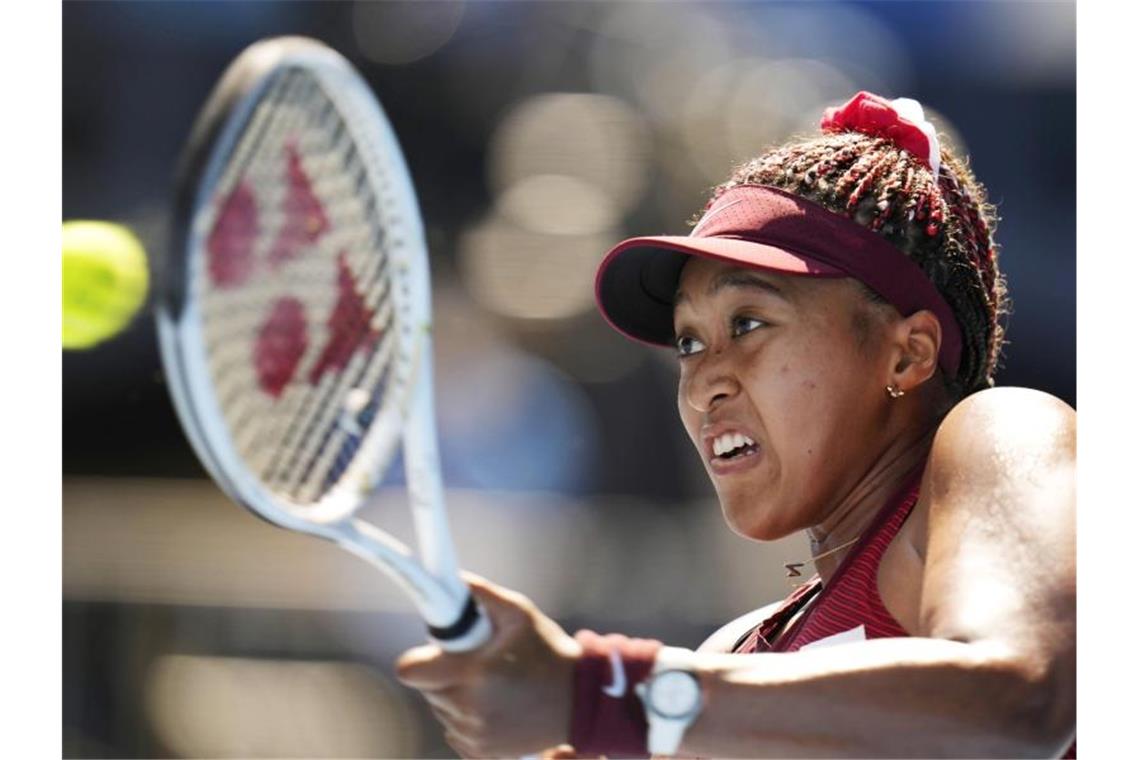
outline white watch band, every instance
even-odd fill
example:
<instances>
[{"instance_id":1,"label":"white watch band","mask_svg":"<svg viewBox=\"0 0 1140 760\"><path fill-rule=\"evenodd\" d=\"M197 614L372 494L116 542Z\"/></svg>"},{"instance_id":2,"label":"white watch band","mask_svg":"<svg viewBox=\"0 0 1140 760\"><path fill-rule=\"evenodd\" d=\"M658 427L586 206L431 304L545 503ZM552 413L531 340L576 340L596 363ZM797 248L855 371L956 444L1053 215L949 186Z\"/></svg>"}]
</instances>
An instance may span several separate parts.
<instances>
[{"instance_id":1,"label":"white watch band","mask_svg":"<svg viewBox=\"0 0 1140 760\"><path fill-rule=\"evenodd\" d=\"M686 721L649 717L648 750L651 755L674 755L679 748L685 732L691 720Z\"/></svg>"},{"instance_id":2,"label":"white watch band","mask_svg":"<svg viewBox=\"0 0 1140 760\"><path fill-rule=\"evenodd\" d=\"M668 717L651 710L648 699L648 688L651 681L659 675L668 671L680 671L691 675L694 670L693 660L694 654L691 650L674 647L662 647L657 654L649 680L639 685L638 692L646 709L646 715L648 726L648 749L652 755L672 755L677 752L687 729L696 719L703 704L703 695L697 697L697 701L693 708L683 716ZM699 696L699 683L696 684ZM694 683L697 678L693 675Z\"/></svg>"}]
</instances>

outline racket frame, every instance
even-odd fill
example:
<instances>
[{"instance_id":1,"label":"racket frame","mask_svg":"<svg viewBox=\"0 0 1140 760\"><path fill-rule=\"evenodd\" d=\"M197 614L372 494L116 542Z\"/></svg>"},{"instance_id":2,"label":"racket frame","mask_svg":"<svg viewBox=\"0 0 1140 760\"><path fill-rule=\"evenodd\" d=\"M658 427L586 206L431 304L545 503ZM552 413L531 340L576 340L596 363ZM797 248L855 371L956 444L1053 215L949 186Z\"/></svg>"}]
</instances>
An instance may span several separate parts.
<instances>
[{"instance_id":1,"label":"racket frame","mask_svg":"<svg viewBox=\"0 0 1140 760\"><path fill-rule=\"evenodd\" d=\"M410 175L392 128L371 91L351 65L332 49L303 37L269 39L251 46L230 66L199 116L180 167L171 259L156 310L161 354L174 404L190 442L209 473L228 495L257 515L281 527L331 540L388 573L411 596L438 644L453 652L477 648L490 635L489 621L474 607L468 587L459 579L455 551L444 506L432 395L430 274L422 224ZM206 230L198 210L213 204L218 181L257 106L280 72L291 67L305 69L332 103L362 157L376 205L371 211L385 219L395 198L398 258L390 257L396 351L386 400L364 435L351 464L335 487L314 506L286 506L246 466L231 438L211 381L199 303L186 292L195 280L189 267L203 267ZM420 560L400 541L354 515L385 471L401 438L409 494Z\"/></svg>"}]
</instances>

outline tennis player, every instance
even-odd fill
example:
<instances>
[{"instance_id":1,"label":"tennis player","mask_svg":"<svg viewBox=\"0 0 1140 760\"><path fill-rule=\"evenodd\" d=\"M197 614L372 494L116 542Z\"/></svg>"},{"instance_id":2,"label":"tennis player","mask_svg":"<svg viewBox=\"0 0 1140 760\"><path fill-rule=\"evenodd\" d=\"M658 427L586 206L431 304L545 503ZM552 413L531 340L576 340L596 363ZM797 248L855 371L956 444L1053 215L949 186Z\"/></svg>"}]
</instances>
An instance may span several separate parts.
<instances>
[{"instance_id":1,"label":"tennis player","mask_svg":"<svg viewBox=\"0 0 1140 760\"><path fill-rule=\"evenodd\" d=\"M826 757L1046 757L1075 752L1075 411L1055 397L1028 389L991 387L1001 347L1005 292L993 237L996 218L966 163L940 143L918 103L861 93L822 117L822 134L794 140L748 162L717 189L689 237L635 237L607 254L597 276L598 305L613 327L636 340L674 347L680 367L678 411L734 531L761 542L807 531L815 573L787 598L728 623L695 652L648 640L582 631L571 637L520 595L476 578L468 579L495 626L494 639L479 652L451 656L430 645L407 651L397 664L400 678L423 693L446 730L447 739L463 756L579 756Z\"/></svg>"}]
</instances>

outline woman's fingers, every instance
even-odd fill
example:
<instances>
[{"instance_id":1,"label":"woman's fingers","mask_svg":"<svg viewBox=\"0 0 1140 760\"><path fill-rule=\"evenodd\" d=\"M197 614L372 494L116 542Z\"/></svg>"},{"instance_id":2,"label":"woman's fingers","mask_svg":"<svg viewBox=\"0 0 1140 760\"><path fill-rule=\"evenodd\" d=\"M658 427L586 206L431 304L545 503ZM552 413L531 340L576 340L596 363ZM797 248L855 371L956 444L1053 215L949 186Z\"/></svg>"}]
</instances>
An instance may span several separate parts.
<instances>
[{"instance_id":1,"label":"woman's fingers","mask_svg":"<svg viewBox=\"0 0 1140 760\"><path fill-rule=\"evenodd\" d=\"M430 690L436 691L447 688L464 679L466 671L469 666L469 656L465 655L448 654L433 643L416 647L403 653L396 662L395 670L397 678L406 685L421 691Z\"/></svg>"},{"instance_id":2,"label":"woman's fingers","mask_svg":"<svg viewBox=\"0 0 1140 760\"><path fill-rule=\"evenodd\" d=\"M463 572L462 579L468 585L473 595L490 620L496 632L510 631L530 618L537 609L529 598L517 592L504 588L471 573Z\"/></svg>"},{"instance_id":3,"label":"woman's fingers","mask_svg":"<svg viewBox=\"0 0 1140 760\"><path fill-rule=\"evenodd\" d=\"M415 647L400 656L395 671L401 682L421 692L450 736L449 744L466 757L498 756L513 757L529 754L542 747L555 747L555 758L575 757L572 752L556 747L566 737L571 709L570 698L574 664L582 648L556 623L542 614L527 597L465 572L463 578L492 622L495 636L477 651L450 655L434 645Z\"/></svg>"}]
</instances>

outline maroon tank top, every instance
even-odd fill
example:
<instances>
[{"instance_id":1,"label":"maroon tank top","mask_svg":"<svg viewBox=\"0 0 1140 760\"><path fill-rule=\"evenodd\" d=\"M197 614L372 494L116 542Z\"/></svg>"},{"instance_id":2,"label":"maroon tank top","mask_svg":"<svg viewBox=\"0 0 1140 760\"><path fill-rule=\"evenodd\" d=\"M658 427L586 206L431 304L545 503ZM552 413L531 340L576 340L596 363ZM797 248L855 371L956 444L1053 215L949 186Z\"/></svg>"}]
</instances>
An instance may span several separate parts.
<instances>
[{"instance_id":1,"label":"maroon tank top","mask_svg":"<svg viewBox=\"0 0 1140 760\"><path fill-rule=\"evenodd\" d=\"M743 636L732 649L733 653L792 652L832 636L847 634L868 639L911 636L883 605L878 589L877 575L882 556L917 503L923 467L909 477L907 483L876 516L870 527L841 564L825 588L818 575L795 590L766 620ZM818 601L790 629L784 630L786 622L818 596ZM1062 758L1077 758L1075 738Z\"/></svg>"},{"instance_id":2,"label":"maroon tank top","mask_svg":"<svg viewBox=\"0 0 1140 760\"><path fill-rule=\"evenodd\" d=\"M739 640L733 653L773 652L794 652L807 645L841 634L862 638L906 637L910 635L884 606L878 591L877 572L883 554L911 512L918 498L922 469L911 475L904 487L878 513L868 529L845 558L826 587L818 576L795 590L770 617ZM792 627L773 641L786 622L818 596L815 604Z\"/></svg>"}]
</instances>

